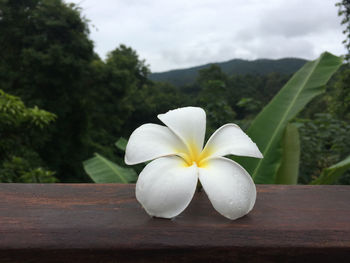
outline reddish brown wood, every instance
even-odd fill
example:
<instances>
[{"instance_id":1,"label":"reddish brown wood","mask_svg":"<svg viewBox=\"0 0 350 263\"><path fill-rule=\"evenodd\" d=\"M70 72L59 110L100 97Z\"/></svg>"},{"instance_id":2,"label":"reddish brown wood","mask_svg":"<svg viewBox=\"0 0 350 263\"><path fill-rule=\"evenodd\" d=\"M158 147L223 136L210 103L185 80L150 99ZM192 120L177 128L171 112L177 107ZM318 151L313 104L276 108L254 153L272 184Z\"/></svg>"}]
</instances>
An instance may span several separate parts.
<instances>
[{"instance_id":1,"label":"reddish brown wood","mask_svg":"<svg viewBox=\"0 0 350 263\"><path fill-rule=\"evenodd\" d=\"M135 200L134 193L134 185L54 184L0 184L0 262L227 262L253 261L258 262L309 262L313 260L333 262L350 262L350 186L289 186L259 185L256 206L250 214L240 219L231 222L215 212L204 193L197 194L188 208L179 216L172 220L150 218Z\"/></svg>"}]
</instances>

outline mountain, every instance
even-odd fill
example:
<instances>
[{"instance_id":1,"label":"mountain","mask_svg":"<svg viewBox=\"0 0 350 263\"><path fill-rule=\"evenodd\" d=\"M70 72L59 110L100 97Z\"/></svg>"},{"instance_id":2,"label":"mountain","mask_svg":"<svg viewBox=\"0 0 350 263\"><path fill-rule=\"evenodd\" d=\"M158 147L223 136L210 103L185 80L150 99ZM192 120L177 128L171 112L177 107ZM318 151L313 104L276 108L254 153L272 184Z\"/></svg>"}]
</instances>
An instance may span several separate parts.
<instances>
[{"instance_id":1,"label":"mountain","mask_svg":"<svg viewBox=\"0 0 350 263\"><path fill-rule=\"evenodd\" d=\"M221 67L222 71L228 75L239 74L255 74L264 75L270 73L275 72L283 74L291 74L295 72L305 64L308 60L296 58L284 58L275 60L271 59L260 59L251 61L239 59L234 59L226 62L216 63L211 63L199 66L183 69L173 70L164 72L154 73L150 74L149 78L154 81L164 82L168 82L178 87L193 83L197 76L198 70L208 67L213 64L217 64Z\"/></svg>"}]
</instances>

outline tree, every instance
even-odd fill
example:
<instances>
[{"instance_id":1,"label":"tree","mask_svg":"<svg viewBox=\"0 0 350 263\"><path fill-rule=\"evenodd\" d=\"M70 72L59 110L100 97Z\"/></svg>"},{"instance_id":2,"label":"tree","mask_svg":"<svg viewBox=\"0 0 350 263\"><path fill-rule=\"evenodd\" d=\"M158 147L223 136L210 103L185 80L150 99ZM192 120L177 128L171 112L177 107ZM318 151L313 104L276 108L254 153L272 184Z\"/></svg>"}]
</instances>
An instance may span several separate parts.
<instances>
[{"instance_id":1,"label":"tree","mask_svg":"<svg viewBox=\"0 0 350 263\"><path fill-rule=\"evenodd\" d=\"M133 123L134 119L133 114L136 110L136 108L141 106L147 98L143 91L143 87L150 83L147 79L147 75L149 70L144 61L140 60L136 52L132 48L121 45L108 54L106 61L103 61L97 57L91 64L91 76L89 79L89 86L93 87L89 92L87 103L88 107L87 113L89 117L89 152L98 152L112 160L116 161L114 155L118 154L115 150L114 144L120 136L129 136L133 127Z\"/></svg>"},{"instance_id":2,"label":"tree","mask_svg":"<svg viewBox=\"0 0 350 263\"><path fill-rule=\"evenodd\" d=\"M236 114L229 104L228 91L228 77L221 69L218 65L214 64L209 67L200 70L196 81L201 88L197 99L197 105L200 106L206 110L208 118L208 134L212 133L219 127L228 122L233 122L236 116Z\"/></svg>"},{"instance_id":3,"label":"tree","mask_svg":"<svg viewBox=\"0 0 350 263\"><path fill-rule=\"evenodd\" d=\"M346 59L349 60L350 58L350 0L343 0L340 2L336 3L336 5L338 8L338 15L343 17L341 24L346 26L346 27L343 32L345 34L346 38L343 42L348 52L348 54L346 54Z\"/></svg>"},{"instance_id":4,"label":"tree","mask_svg":"<svg viewBox=\"0 0 350 263\"><path fill-rule=\"evenodd\" d=\"M46 135L47 128L57 117L53 114L35 107L31 108L26 107L20 98L8 94L0 90L0 177L0 182L53 182L57 181L52 171L46 169L44 164L39 156L37 151L39 147L43 142L47 136Z\"/></svg>"},{"instance_id":5,"label":"tree","mask_svg":"<svg viewBox=\"0 0 350 263\"><path fill-rule=\"evenodd\" d=\"M348 139L350 135L350 124L347 122L337 118L328 113L315 113L312 119L298 119L302 150L300 159L302 160L300 168L300 173L299 182L304 184L308 183L319 176L322 170L342 160L350 154L350 143Z\"/></svg>"},{"instance_id":6,"label":"tree","mask_svg":"<svg viewBox=\"0 0 350 263\"><path fill-rule=\"evenodd\" d=\"M336 81L333 85L332 89L332 96L329 96L329 107L331 112L338 118L342 120L350 121L350 70L348 67L344 67L344 68L337 77Z\"/></svg>"},{"instance_id":7,"label":"tree","mask_svg":"<svg viewBox=\"0 0 350 263\"><path fill-rule=\"evenodd\" d=\"M93 43L88 37L88 28L87 21L81 17L79 8L72 4L67 4L59 0L20 0L16 1L0 0L0 84L3 89L21 97L25 103L32 107L36 105L56 114L58 120L49 127L49 137L46 144L37 151L50 168L57 171L57 176L63 181L72 181L85 180L86 178L80 163L90 155L86 150L86 141L88 123L86 101L86 96L89 88L87 82L89 75L89 65L93 57Z\"/></svg>"},{"instance_id":8,"label":"tree","mask_svg":"<svg viewBox=\"0 0 350 263\"><path fill-rule=\"evenodd\" d=\"M106 61L103 65L101 63L101 70L106 75L102 77L100 83L101 87L96 89L92 99L98 102L100 108L100 112L93 120L102 122L99 126L116 138L123 134L125 130L130 130L127 128L125 129L126 122L131 122L130 118L136 107L146 99L142 93L144 86L151 84L147 77L149 70L144 61L140 60L136 52L131 48L121 44L120 46L108 54ZM107 115L109 119L105 119Z\"/></svg>"}]
</instances>

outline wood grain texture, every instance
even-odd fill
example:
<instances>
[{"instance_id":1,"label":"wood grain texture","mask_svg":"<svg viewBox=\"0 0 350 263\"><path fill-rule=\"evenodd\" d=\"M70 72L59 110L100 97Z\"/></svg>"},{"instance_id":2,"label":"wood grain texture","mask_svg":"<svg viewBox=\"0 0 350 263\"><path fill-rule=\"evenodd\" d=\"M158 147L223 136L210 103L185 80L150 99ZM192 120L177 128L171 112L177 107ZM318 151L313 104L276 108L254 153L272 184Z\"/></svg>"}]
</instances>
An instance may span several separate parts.
<instances>
[{"instance_id":1,"label":"wood grain texture","mask_svg":"<svg viewBox=\"0 0 350 263\"><path fill-rule=\"evenodd\" d=\"M259 185L256 205L251 213L240 219L231 221L221 216L215 211L204 193L197 193L188 208L180 215L172 220L152 218L145 213L134 197L134 185L57 184L0 184L0 262L243 262L310 262L316 260L320 262L350 262L350 186L301 186Z\"/></svg>"}]
</instances>

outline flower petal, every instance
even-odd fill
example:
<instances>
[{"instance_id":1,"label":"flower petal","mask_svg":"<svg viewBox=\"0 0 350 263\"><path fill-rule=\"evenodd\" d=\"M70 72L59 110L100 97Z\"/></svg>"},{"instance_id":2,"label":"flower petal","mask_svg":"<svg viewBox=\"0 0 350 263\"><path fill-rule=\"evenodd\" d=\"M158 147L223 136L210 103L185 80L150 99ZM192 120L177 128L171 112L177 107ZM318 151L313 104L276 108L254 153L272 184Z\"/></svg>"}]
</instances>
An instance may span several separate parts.
<instances>
[{"instance_id":1,"label":"flower petal","mask_svg":"<svg viewBox=\"0 0 350 263\"><path fill-rule=\"evenodd\" d=\"M155 124L144 124L135 130L131 135L128 142L125 153L125 163L130 165L145 162L163 156L179 154L186 152L186 147L180 139L167 127Z\"/></svg>"},{"instance_id":2,"label":"flower petal","mask_svg":"<svg viewBox=\"0 0 350 263\"><path fill-rule=\"evenodd\" d=\"M176 134L180 137L187 146L192 156L199 154L202 150L204 141L206 125L206 116L205 112L202 108L196 107L186 107L168 111L167 113L158 115L158 118Z\"/></svg>"},{"instance_id":3,"label":"flower petal","mask_svg":"<svg viewBox=\"0 0 350 263\"><path fill-rule=\"evenodd\" d=\"M230 219L236 219L245 215L253 208L256 198L256 188L249 174L240 165L229 159L221 157L207 160L203 168L199 168L199 179L213 206L220 214Z\"/></svg>"},{"instance_id":4,"label":"flower petal","mask_svg":"<svg viewBox=\"0 0 350 263\"><path fill-rule=\"evenodd\" d=\"M255 143L250 139L248 135L243 132L240 127L234 124L227 124L217 129L209 139L203 151L202 155L207 158L213 158L223 156L230 154L241 156L246 156L259 158L263 158L263 156Z\"/></svg>"},{"instance_id":5,"label":"flower petal","mask_svg":"<svg viewBox=\"0 0 350 263\"><path fill-rule=\"evenodd\" d=\"M198 169L196 165L188 167L184 160L176 156L169 156L157 159L148 164L140 174L136 186L136 197L149 215L153 216L167 218L171 218L176 216L182 212L189 204L195 192L198 179Z\"/></svg>"}]
</instances>

